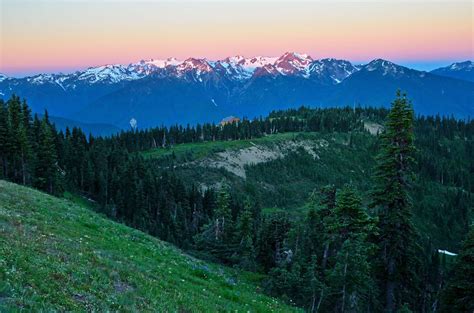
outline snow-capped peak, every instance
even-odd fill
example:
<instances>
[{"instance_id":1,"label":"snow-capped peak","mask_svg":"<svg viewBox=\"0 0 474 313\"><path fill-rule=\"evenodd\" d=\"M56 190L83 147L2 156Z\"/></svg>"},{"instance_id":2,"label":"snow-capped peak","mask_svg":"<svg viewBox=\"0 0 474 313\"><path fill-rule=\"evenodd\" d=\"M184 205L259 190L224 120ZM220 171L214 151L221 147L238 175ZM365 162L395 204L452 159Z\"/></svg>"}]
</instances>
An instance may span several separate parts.
<instances>
[{"instance_id":1,"label":"snow-capped peak","mask_svg":"<svg viewBox=\"0 0 474 313\"><path fill-rule=\"evenodd\" d=\"M209 72L212 71L212 67L206 59L189 58L184 61L178 65L176 67L177 72L180 73L191 71L195 70L198 74L205 72Z\"/></svg>"},{"instance_id":2,"label":"snow-capped peak","mask_svg":"<svg viewBox=\"0 0 474 313\"><path fill-rule=\"evenodd\" d=\"M370 62L367 64L367 68L377 68L391 66L395 64L391 62L383 59L378 58L380 59L375 59Z\"/></svg>"},{"instance_id":3,"label":"snow-capped peak","mask_svg":"<svg viewBox=\"0 0 474 313\"><path fill-rule=\"evenodd\" d=\"M0 82L8 78L9 77L5 75L1 73L0 73Z\"/></svg>"},{"instance_id":4,"label":"snow-capped peak","mask_svg":"<svg viewBox=\"0 0 474 313\"><path fill-rule=\"evenodd\" d=\"M27 78L27 81L36 84L41 84L46 82L50 82L54 81L54 74L40 74L32 76L31 76Z\"/></svg>"},{"instance_id":5,"label":"snow-capped peak","mask_svg":"<svg viewBox=\"0 0 474 313\"><path fill-rule=\"evenodd\" d=\"M253 70L249 70L244 68L241 64L245 63L245 58L242 56L233 56L235 57L230 57L211 63L211 65L216 72L222 73L228 78L232 80L244 80L249 78L253 75Z\"/></svg>"},{"instance_id":6,"label":"snow-capped peak","mask_svg":"<svg viewBox=\"0 0 474 313\"><path fill-rule=\"evenodd\" d=\"M245 57L240 55L235 55L237 56L228 57L222 60L222 62L230 63L235 64L242 64L240 63L245 62Z\"/></svg>"},{"instance_id":7,"label":"snow-capped peak","mask_svg":"<svg viewBox=\"0 0 474 313\"><path fill-rule=\"evenodd\" d=\"M258 77L259 76L265 76L269 75L274 76L282 73L278 71L276 67L271 64L267 64L265 65L257 68L254 73L254 76Z\"/></svg>"},{"instance_id":8,"label":"snow-capped peak","mask_svg":"<svg viewBox=\"0 0 474 313\"><path fill-rule=\"evenodd\" d=\"M314 60L307 54L302 54L294 52L285 52L283 55L278 58L278 62L280 60L298 60L310 62Z\"/></svg>"},{"instance_id":9,"label":"snow-capped peak","mask_svg":"<svg viewBox=\"0 0 474 313\"><path fill-rule=\"evenodd\" d=\"M168 66L174 66L178 65L182 63L183 62L173 57L169 57L171 58L163 59L156 59L158 60L152 59L148 60L139 62L142 64L148 64L153 65L159 68L164 68Z\"/></svg>"},{"instance_id":10,"label":"snow-capped peak","mask_svg":"<svg viewBox=\"0 0 474 313\"><path fill-rule=\"evenodd\" d=\"M255 71L256 68L262 67L266 65L273 65L278 58L276 57L258 56L250 58L246 58L240 61L239 63L244 69L248 70Z\"/></svg>"},{"instance_id":11,"label":"snow-capped peak","mask_svg":"<svg viewBox=\"0 0 474 313\"><path fill-rule=\"evenodd\" d=\"M116 83L125 80L135 80L143 76L138 73L130 70L123 65L119 64L111 64L95 67L91 67L86 70L78 75L78 80L85 80L91 83L103 82L104 81Z\"/></svg>"},{"instance_id":12,"label":"snow-capped peak","mask_svg":"<svg viewBox=\"0 0 474 313\"><path fill-rule=\"evenodd\" d=\"M257 56L249 58L239 55L231 57L228 57L222 60L218 61L213 64L213 67L221 67L225 68L225 72L231 79L236 80L243 80L248 79L254 75L258 69L262 69L273 65L278 58L278 57Z\"/></svg>"},{"instance_id":13,"label":"snow-capped peak","mask_svg":"<svg viewBox=\"0 0 474 313\"><path fill-rule=\"evenodd\" d=\"M279 72L285 75L299 73L305 76L309 76L309 65L314 61L309 55L305 54L301 54L293 52L286 52L280 57L275 61L275 66Z\"/></svg>"},{"instance_id":14,"label":"snow-capped peak","mask_svg":"<svg viewBox=\"0 0 474 313\"><path fill-rule=\"evenodd\" d=\"M404 74L406 68L402 66L397 65L389 61L382 59L376 59L368 63L364 68L368 71L377 71L375 70L383 71L383 75L392 74Z\"/></svg>"},{"instance_id":15,"label":"snow-capped peak","mask_svg":"<svg viewBox=\"0 0 474 313\"><path fill-rule=\"evenodd\" d=\"M312 62L309 68L309 72L312 77L325 78L330 78L333 83L339 83L359 69L353 65L349 61L343 60L339 60L332 58L325 58L327 59L322 59Z\"/></svg>"},{"instance_id":16,"label":"snow-capped peak","mask_svg":"<svg viewBox=\"0 0 474 313\"><path fill-rule=\"evenodd\" d=\"M473 70L474 68L474 62L472 61L465 61L463 62L457 62L452 64L448 67L449 69L454 71L469 70Z\"/></svg>"},{"instance_id":17,"label":"snow-capped peak","mask_svg":"<svg viewBox=\"0 0 474 313\"><path fill-rule=\"evenodd\" d=\"M128 69L129 71L138 73L140 77L141 76L146 76L156 72L170 66L175 67L183 62L175 58L170 57L166 59L156 59L142 60L136 63L129 64Z\"/></svg>"}]
</instances>

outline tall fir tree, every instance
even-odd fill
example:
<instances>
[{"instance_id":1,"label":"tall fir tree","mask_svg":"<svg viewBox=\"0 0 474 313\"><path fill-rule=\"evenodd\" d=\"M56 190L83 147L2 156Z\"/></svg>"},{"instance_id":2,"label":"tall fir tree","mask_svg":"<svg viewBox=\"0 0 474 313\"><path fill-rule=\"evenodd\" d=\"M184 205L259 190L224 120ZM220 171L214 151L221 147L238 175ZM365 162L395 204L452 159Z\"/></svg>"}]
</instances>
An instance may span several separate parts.
<instances>
[{"instance_id":1,"label":"tall fir tree","mask_svg":"<svg viewBox=\"0 0 474 313\"><path fill-rule=\"evenodd\" d=\"M21 152L20 156L21 164L21 180L23 185L29 184L30 180L30 167L32 158L31 143L31 137L29 132L30 128L30 124L27 121L29 120L24 118L24 113L22 110L23 123L21 123L20 128L18 133L19 135L19 139Z\"/></svg>"},{"instance_id":2,"label":"tall fir tree","mask_svg":"<svg viewBox=\"0 0 474 313\"><path fill-rule=\"evenodd\" d=\"M44 118L41 123L39 143L38 147L35 174L36 181L35 184L37 188L44 190L50 193L53 193L57 191L55 189L58 177L57 160L57 154L51 127Z\"/></svg>"},{"instance_id":3,"label":"tall fir tree","mask_svg":"<svg viewBox=\"0 0 474 313\"><path fill-rule=\"evenodd\" d=\"M239 217L237 223L236 237L238 241L238 249L236 255L237 261L242 269L253 271L256 269L255 253L254 244L254 220L252 212L252 206L248 198L245 202L244 208Z\"/></svg>"},{"instance_id":4,"label":"tall fir tree","mask_svg":"<svg viewBox=\"0 0 474 313\"><path fill-rule=\"evenodd\" d=\"M320 278L320 270L318 267L317 257L314 255L312 255L310 260L306 267L306 271L302 279L302 294L305 300L309 312L319 312L322 303L324 299L324 293L327 288Z\"/></svg>"},{"instance_id":5,"label":"tall fir tree","mask_svg":"<svg viewBox=\"0 0 474 313\"><path fill-rule=\"evenodd\" d=\"M8 129L10 130L9 137L9 145L8 149L10 169L9 170L9 178L15 182L20 183L22 182L22 157L23 153L22 149L24 144L25 136L23 125L23 119L21 111L21 105L19 97L14 95L7 101L8 113Z\"/></svg>"},{"instance_id":6,"label":"tall fir tree","mask_svg":"<svg viewBox=\"0 0 474 313\"><path fill-rule=\"evenodd\" d=\"M217 206L214 219L215 219L215 235L217 240L228 240L232 233L233 227L232 221L231 200L229 191L227 187L223 187L219 192L217 198Z\"/></svg>"},{"instance_id":7,"label":"tall fir tree","mask_svg":"<svg viewBox=\"0 0 474 313\"><path fill-rule=\"evenodd\" d=\"M334 216L332 230L337 234L338 240L340 243L348 239L356 237L366 240L373 231L373 221L362 206L362 199L356 191L351 185L345 186L337 192L336 205L334 211Z\"/></svg>"},{"instance_id":8,"label":"tall fir tree","mask_svg":"<svg viewBox=\"0 0 474 313\"><path fill-rule=\"evenodd\" d=\"M413 157L415 150L413 124L414 114L411 104L405 95L398 91L387 118L384 131L381 136L381 151L377 157L371 206L376 209L379 219L378 225L379 231L378 242L380 250L381 269L380 274L380 284L385 296L385 312L394 313L406 303L415 309L419 304L415 296L419 293L417 273L419 265L419 260L417 256L419 249L416 243L418 237L412 222L412 204L408 193L413 175L412 167L414 163Z\"/></svg>"},{"instance_id":9,"label":"tall fir tree","mask_svg":"<svg viewBox=\"0 0 474 313\"><path fill-rule=\"evenodd\" d=\"M9 140L8 116L7 107L2 99L0 99L0 168L0 178L8 178L8 164Z\"/></svg>"},{"instance_id":10,"label":"tall fir tree","mask_svg":"<svg viewBox=\"0 0 474 313\"><path fill-rule=\"evenodd\" d=\"M474 225L473 225L464 243L461 251L457 258L452 277L448 282L447 286L442 295L441 308L441 312L474 312Z\"/></svg>"},{"instance_id":11,"label":"tall fir tree","mask_svg":"<svg viewBox=\"0 0 474 313\"><path fill-rule=\"evenodd\" d=\"M325 236L331 239L331 245L333 249L334 257L334 266L327 270L328 274L328 285L331 286L332 294L338 295L332 302L335 306L337 312L359 312L374 307L374 300L377 294L375 282L373 278L373 270L369 260L374 254L374 244L369 242L369 236L375 232L374 223L362 206L362 200L355 189L350 186L346 186L337 192L335 208L332 215L326 219L328 235Z\"/></svg>"}]
</instances>

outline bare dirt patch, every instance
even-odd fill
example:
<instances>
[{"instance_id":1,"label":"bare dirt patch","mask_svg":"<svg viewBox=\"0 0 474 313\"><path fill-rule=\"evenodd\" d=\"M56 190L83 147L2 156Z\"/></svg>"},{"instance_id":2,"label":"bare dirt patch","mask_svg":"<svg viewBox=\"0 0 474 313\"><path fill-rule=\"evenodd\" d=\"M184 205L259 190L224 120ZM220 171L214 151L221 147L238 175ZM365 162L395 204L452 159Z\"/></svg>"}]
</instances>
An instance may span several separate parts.
<instances>
[{"instance_id":1,"label":"bare dirt patch","mask_svg":"<svg viewBox=\"0 0 474 313\"><path fill-rule=\"evenodd\" d=\"M302 148L315 159L319 159L317 152L316 154L317 149L327 146L327 142L306 140L300 141L290 141L269 146L265 145L258 145L254 144L250 147L237 150L225 151L217 153L214 155L201 161L200 165L213 168L222 168L242 178L246 178L245 166L254 165L271 161L284 157L289 153Z\"/></svg>"},{"instance_id":2,"label":"bare dirt patch","mask_svg":"<svg viewBox=\"0 0 474 313\"><path fill-rule=\"evenodd\" d=\"M371 135L376 135L380 134L383 130L383 126L380 124L372 122L366 122L368 121L364 122L364 129L368 131Z\"/></svg>"}]
</instances>

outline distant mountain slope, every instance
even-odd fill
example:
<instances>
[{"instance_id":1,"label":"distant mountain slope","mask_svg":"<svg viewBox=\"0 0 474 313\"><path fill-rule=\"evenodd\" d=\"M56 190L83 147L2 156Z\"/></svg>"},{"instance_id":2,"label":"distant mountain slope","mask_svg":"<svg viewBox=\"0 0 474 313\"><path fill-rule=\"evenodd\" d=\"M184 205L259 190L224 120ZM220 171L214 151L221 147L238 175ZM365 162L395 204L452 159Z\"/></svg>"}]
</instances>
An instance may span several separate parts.
<instances>
[{"instance_id":1,"label":"distant mountain slope","mask_svg":"<svg viewBox=\"0 0 474 313\"><path fill-rule=\"evenodd\" d=\"M0 80L0 98L7 99L14 93L23 98L28 99L28 103L34 112L43 113L46 109L52 116L73 117L75 113L97 98L123 88L127 83L127 81L114 82L108 83L104 82L92 84L86 81L80 80L73 77L66 77L59 75L42 75L32 77L20 78L9 78Z\"/></svg>"},{"instance_id":2,"label":"distant mountain slope","mask_svg":"<svg viewBox=\"0 0 474 313\"><path fill-rule=\"evenodd\" d=\"M95 136L108 136L119 133L121 130L120 128L111 124L101 124L99 123L95 124L85 123L73 120L60 117L48 116L50 121L55 124L56 128L65 131L68 126L71 131L74 127L81 128L85 134L92 134Z\"/></svg>"},{"instance_id":3,"label":"distant mountain slope","mask_svg":"<svg viewBox=\"0 0 474 313\"><path fill-rule=\"evenodd\" d=\"M433 115L438 114L454 115L458 117L474 116L474 83L440 76L425 72L415 70L400 66L385 60L378 59L371 62L350 76L339 85L337 90L326 103L334 105L339 104L350 105L354 103L364 105L389 107L394 91L399 89L407 93L412 101L417 114Z\"/></svg>"},{"instance_id":4,"label":"distant mountain slope","mask_svg":"<svg viewBox=\"0 0 474 313\"><path fill-rule=\"evenodd\" d=\"M200 83L198 84L175 78L159 78L152 77L132 82L126 87L99 98L80 111L76 115L78 119L93 123L107 122L122 127L127 127L132 118L136 119L140 128L149 127L164 124L168 125L177 123L185 125L187 123L196 123L204 121L217 121L228 115L230 111L227 106L228 98L225 93L225 85L219 85Z\"/></svg>"},{"instance_id":5,"label":"distant mountain slope","mask_svg":"<svg viewBox=\"0 0 474 313\"><path fill-rule=\"evenodd\" d=\"M187 255L169 245L138 231L106 219L91 211L72 202L56 198L37 191L0 180L0 311L107 311L144 312L206 312L227 311L290 312L296 310L259 293L255 284L259 276L203 262Z\"/></svg>"},{"instance_id":6,"label":"distant mountain slope","mask_svg":"<svg viewBox=\"0 0 474 313\"><path fill-rule=\"evenodd\" d=\"M205 59L191 58L181 61L174 59L141 61L127 65L105 65L70 74L43 74L19 79L0 76L0 97L8 98L13 92L28 99L34 111L43 112L46 108L51 115L60 116L91 123L107 123L127 128L131 118L137 119L139 127L204 122L216 122L228 115L253 117L266 114L271 110L307 106L343 106L357 104L366 105L387 106L398 88L410 93L417 114L432 114L453 115L463 118L474 115L474 82L462 81L443 76L438 72L429 73L406 68L384 60L375 60L364 66L355 66L346 60L329 59L313 60L310 55L288 52L279 57L260 57L248 58L237 56L215 61ZM451 67L447 76L468 73L468 66L465 62ZM454 67L458 69L462 67L464 71L454 71Z\"/></svg>"},{"instance_id":7,"label":"distant mountain slope","mask_svg":"<svg viewBox=\"0 0 474 313\"><path fill-rule=\"evenodd\" d=\"M437 75L443 76L460 79L469 81L474 82L474 61L466 61L462 62L454 63L449 66L436 69L430 72Z\"/></svg>"},{"instance_id":8,"label":"distant mountain slope","mask_svg":"<svg viewBox=\"0 0 474 313\"><path fill-rule=\"evenodd\" d=\"M160 123L171 124L178 122L183 124L207 121L218 121L225 116L232 115L254 117L266 114L272 110L285 109L305 105L313 107L343 106L356 104L388 107L396 90L400 89L408 93L413 102L416 113L432 115L437 114L454 115L458 117L474 116L474 83L439 76L406 68L384 60L374 60L336 83L326 75L308 78L301 75L259 74L244 82L234 82L219 78L213 74L202 75L199 84L192 80L187 80L152 77L133 82L119 91L102 97L94 102L77 116L91 122L98 122L105 117L109 123L125 126L132 117L138 119L140 127L152 126Z\"/></svg>"}]
</instances>

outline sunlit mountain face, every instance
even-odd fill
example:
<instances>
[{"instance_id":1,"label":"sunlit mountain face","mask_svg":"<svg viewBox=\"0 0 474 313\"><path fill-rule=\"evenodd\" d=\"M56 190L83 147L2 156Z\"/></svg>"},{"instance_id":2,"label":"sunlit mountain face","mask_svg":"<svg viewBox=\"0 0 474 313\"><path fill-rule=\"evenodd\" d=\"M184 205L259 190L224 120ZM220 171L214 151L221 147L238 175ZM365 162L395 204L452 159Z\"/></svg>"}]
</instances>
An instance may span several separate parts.
<instances>
[{"instance_id":1,"label":"sunlit mountain face","mask_svg":"<svg viewBox=\"0 0 474 313\"><path fill-rule=\"evenodd\" d=\"M86 82L91 84L100 83L115 83L140 79L151 75L184 78L192 78L199 80L206 75L212 73L234 80L245 80L256 76L268 74L292 76L293 75L308 78L312 76L320 76L325 73L334 76L333 81L337 83L358 69L349 62L341 60L329 59L313 60L309 55L288 52L279 57L271 57L259 56L248 58L240 56L228 57L224 59L215 61L207 59L191 58L180 60L175 58L142 60L128 65L116 64L109 64L96 67L91 67L83 71L78 71L71 74L40 74L24 78L29 82L39 84L50 82L66 87L68 83L74 80ZM7 75L1 75L0 81L7 79ZM194 74L188 77L189 73Z\"/></svg>"}]
</instances>

